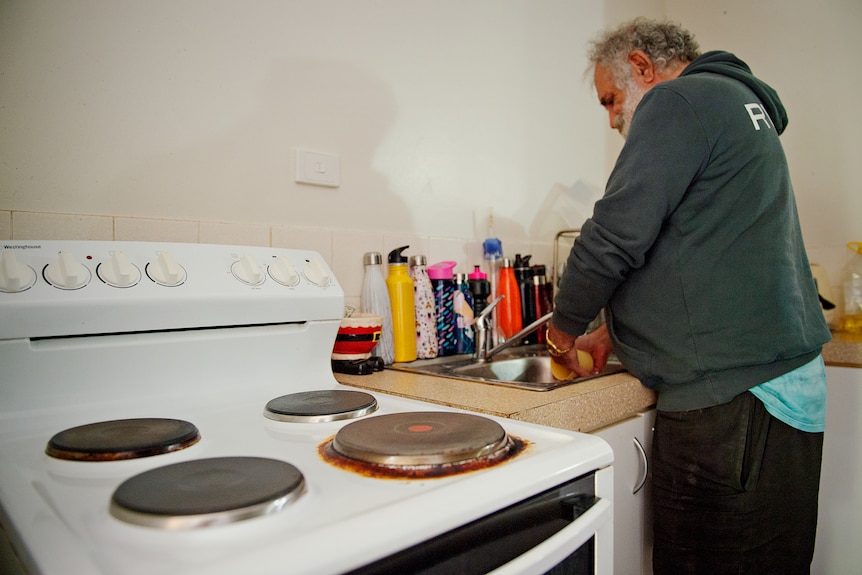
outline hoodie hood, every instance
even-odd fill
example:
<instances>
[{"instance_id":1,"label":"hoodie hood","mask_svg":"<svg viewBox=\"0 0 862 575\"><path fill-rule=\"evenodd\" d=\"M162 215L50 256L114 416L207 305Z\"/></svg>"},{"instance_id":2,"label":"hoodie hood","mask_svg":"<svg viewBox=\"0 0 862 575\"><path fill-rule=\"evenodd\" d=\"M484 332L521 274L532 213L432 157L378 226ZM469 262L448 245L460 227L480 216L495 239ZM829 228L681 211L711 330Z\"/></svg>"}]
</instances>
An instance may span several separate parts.
<instances>
[{"instance_id":1,"label":"hoodie hood","mask_svg":"<svg viewBox=\"0 0 862 575\"><path fill-rule=\"evenodd\" d=\"M718 74L738 80L750 88L763 103L770 118L773 122L778 134L782 134L788 123L787 113L776 91L770 86L753 75L748 65L731 53L720 51L712 51L705 53L694 60L684 69L680 76L688 76L700 73L711 73Z\"/></svg>"}]
</instances>

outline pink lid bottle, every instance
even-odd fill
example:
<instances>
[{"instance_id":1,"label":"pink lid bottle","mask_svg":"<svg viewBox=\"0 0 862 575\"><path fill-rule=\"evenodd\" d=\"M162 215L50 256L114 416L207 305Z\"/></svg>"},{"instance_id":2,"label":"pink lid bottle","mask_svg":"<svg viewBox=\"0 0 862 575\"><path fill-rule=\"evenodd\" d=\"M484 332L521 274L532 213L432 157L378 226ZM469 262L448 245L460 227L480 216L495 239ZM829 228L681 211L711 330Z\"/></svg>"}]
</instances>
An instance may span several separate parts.
<instances>
[{"instance_id":1,"label":"pink lid bottle","mask_svg":"<svg viewBox=\"0 0 862 575\"><path fill-rule=\"evenodd\" d=\"M454 311L454 298L456 287L453 270L456 265L455 261L442 261L429 266L428 273L434 293L437 326L438 356L454 355L457 349L455 312Z\"/></svg>"},{"instance_id":2,"label":"pink lid bottle","mask_svg":"<svg viewBox=\"0 0 862 575\"><path fill-rule=\"evenodd\" d=\"M473 297L473 303L474 315L477 316L487 307L491 293L491 285L485 273L481 271L480 266L476 265L473 272L468 275L468 285Z\"/></svg>"}]
</instances>

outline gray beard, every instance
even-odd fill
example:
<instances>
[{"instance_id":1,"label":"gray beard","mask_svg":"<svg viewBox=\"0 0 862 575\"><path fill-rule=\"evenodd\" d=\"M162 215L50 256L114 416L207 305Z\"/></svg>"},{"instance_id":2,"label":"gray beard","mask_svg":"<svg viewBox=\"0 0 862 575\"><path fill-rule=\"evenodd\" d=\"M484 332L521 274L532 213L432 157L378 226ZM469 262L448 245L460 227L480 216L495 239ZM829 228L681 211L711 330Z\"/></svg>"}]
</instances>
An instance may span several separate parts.
<instances>
[{"instance_id":1,"label":"gray beard","mask_svg":"<svg viewBox=\"0 0 862 575\"><path fill-rule=\"evenodd\" d=\"M624 139L627 138L634 113L638 105L648 90L640 87L636 84L633 77L630 74L627 79L624 92L625 96L622 113L614 118L614 128L618 130Z\"/></svg>"}]
</instances>

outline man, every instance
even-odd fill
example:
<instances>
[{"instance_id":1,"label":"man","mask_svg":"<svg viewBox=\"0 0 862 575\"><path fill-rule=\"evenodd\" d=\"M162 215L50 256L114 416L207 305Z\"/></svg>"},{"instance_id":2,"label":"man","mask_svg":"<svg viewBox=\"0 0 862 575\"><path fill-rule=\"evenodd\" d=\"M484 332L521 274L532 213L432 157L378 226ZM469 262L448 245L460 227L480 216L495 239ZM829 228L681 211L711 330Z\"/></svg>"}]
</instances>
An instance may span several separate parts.
<instances>
[{"instance_id":1,"label":"man","mask_svg":"<svg viewBox=\"0 0 862 575\"><path fill-rule=\"evenodd\" d=\"M609 32L593 44L590 55L599 102L609 112L610 124L627 139L605 189L567 259L547 340L550 354L582 376L587 374L577 361L577 348L589 352L600 370L612 350L632 374L658 393L652 460L655 574L807 574L813 554L825 404L825 372L819 351L830 338L805 252L786 160L778 137L787 125L787 114L775 91L754 76L746 64L726 51L701 54L692 34L674 24L637 19ZM604 307L607 323L590 334L580 335Z\"/></svg>"}]
</instances>

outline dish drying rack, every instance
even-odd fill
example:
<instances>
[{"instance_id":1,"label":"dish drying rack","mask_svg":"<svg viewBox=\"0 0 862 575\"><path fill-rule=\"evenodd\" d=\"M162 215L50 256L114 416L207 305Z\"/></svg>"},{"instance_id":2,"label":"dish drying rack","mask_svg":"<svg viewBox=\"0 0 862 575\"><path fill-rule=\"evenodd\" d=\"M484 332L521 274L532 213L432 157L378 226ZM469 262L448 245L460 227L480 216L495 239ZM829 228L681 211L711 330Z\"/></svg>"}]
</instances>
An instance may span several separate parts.
<instances>
[{"instance_id":1,"label":"dish drying rack","mask_svg":"<svg viewBox=\"0 0 862 575\"><path fill-rule=\"evenodd\" d=\"M565 260L575 240L580 234L580 229L568 229L557 232L554 242L553 251L552 285L555 292L558 288L560 278L565 267ZM561 242L566 248L563 254L562 263L560 260L560 250Z\"/></svg>"},{"instance_id":2,"label":"dish drying rack","mask_svg":"<svg viewBox=\"0 0 862 575\"><path fill-rule=\"evenodd\" d=\"M553 257L552 282L554 293L558 290L560 278L565 268L565 259L572 247L575 240L580 234L580 229L569 229L559 231L555 237L553 251ZM606 322L606 313L604 307L595 319L587 326L586 333L593 331ZM566 247L562 263L560 260L560 249L561 245Z\"/></svg>"}]
</instances>

